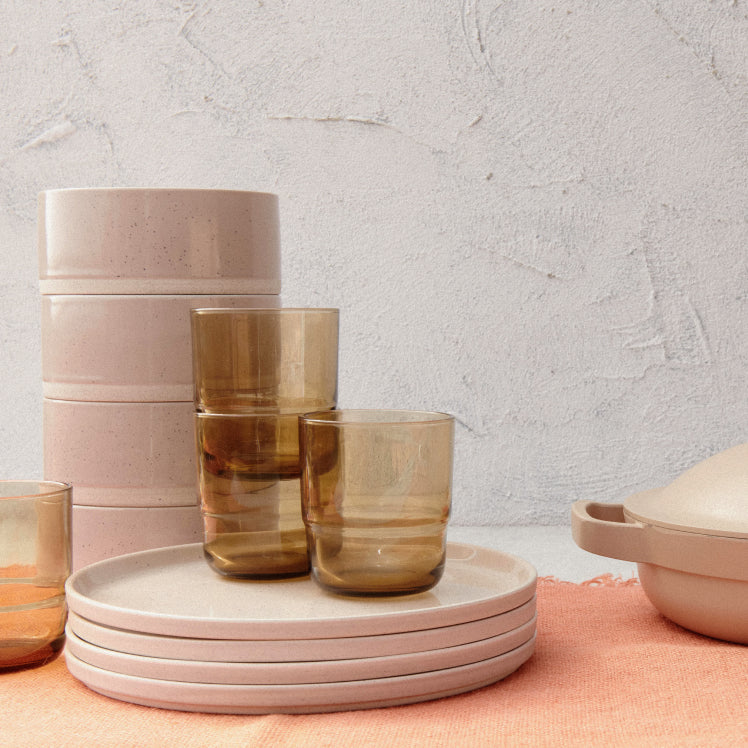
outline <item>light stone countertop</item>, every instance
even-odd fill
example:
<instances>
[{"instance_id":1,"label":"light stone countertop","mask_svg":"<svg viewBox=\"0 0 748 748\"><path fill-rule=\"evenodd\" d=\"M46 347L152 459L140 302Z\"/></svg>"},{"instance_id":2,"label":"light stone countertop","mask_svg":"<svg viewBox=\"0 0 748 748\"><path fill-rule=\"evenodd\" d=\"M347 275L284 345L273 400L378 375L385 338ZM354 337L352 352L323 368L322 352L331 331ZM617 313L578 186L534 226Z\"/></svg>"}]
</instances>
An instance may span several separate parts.
<instances>
[{"instance_id":1,"label":"light stone countertop","mask_svg":"<svg viewBox=\"0 0 748 748\"><path fill-rule=\"evenodd\" d=\"M473 544L514 554L533 564L539 576L553 576L563 580L579 583L607 573L627 579L637 576L636 564L593 554L578 547L572 538L570 526L479 526L475 527L455 526L449 524L447 536L449 541Z\"/></svg>"}]
</instances>

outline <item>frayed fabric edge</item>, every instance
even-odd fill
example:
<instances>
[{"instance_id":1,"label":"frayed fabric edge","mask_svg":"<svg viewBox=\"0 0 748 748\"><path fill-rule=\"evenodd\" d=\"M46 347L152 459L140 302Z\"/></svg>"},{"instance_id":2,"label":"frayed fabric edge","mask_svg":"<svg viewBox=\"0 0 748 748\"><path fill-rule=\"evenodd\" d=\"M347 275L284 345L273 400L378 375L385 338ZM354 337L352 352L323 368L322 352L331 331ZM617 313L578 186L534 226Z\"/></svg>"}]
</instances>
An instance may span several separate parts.
<instances>
[{"instance_id":1,"label":"frayed fabric edge","mask_svg":"<svg viewBox=\"0 0 748 748\"><path fill-rule=\"evenodd\" d=\"M560 579L554 576L544 576L538 578L538 585L569 585L583 587L624 587L639 586L641 581L636 577L625 578L619 575L614 575L609 572L579 583Z\"/></svg>"}]
</instances>

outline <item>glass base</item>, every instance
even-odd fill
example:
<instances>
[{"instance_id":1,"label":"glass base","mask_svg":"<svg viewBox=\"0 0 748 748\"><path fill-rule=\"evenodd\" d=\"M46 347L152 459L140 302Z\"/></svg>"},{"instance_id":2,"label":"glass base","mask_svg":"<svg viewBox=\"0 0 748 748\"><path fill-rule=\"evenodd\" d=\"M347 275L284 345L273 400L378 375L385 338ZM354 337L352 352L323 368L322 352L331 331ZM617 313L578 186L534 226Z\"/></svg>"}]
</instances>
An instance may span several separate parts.
<instances>
[{"instance_id":1,"label":"glass base","mask_svg":"<svg viewBox=\"0 0 748 748\"><path fill-rule=\"evenodd\" d=\"M310 563L306 547L285 549L257 548L243 542L233 534L225 537L220 537L203 545L204 555L210 567L220 575L239 579L262 580L284 579L309 575Z\"/></svg>"},{"instance_id":2,"label":"glass base","mask_svg":"<svg viewBox=\"0 0 748 748\"><path fill-rule=\"evenodd\" d=\"M65 634L63 633L51 641L35 640L18 640L0 641L0 671L8 671L38 667L51 662L58 657L65 644Z\"/></svg>"},{"instance_id":3,"label":"glass base","mask_svg":"<svg viewBox=\"0 0 748 748\"><path fill-rule=\"evenodd\" d=\"M390 537L384 540L375 533L367 534L353 533L346 530L330 532L313 525L308 532L313 579L326 590L343 595L373 597L414 594L429 590L437 584L444 572L446 552L445 536L443 532L430 536L409 536Z\"/></svg>"}]
</instances>

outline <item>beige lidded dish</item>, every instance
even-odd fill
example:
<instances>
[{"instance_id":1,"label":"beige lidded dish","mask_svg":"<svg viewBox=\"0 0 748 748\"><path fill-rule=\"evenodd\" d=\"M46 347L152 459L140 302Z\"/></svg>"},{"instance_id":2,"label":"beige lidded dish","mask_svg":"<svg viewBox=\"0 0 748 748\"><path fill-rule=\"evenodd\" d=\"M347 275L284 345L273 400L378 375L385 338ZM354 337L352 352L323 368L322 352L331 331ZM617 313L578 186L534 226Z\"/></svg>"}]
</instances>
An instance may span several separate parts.
<instances>
[{"instance_id":1,"label":"beige lidded dish","mask_svg":"<svg viewBox=\"0 0 748 748\"><path fill-rule=\"evenodd\" d=\"M280 234L277 194L236 190L76 188L42 191L38 199L39 265L41 294L146 294L150 293L197 294L278 294L280 290Z\"/></svg>"},{"instance_id":2,"label":"beige lidded dish","mask_svg":"<svg viewBox=\"0 0 748 748\"><path fill-rule=\"evenodd\" d=\"M636 562L642 587L652 603L662 614L685 628L711 637L748 644L748 444L742 444L715 455L692 467L666 487L637 493L618 505L579 500L572 506L572 531L575 542L583 549L604 556Z\"/></svg>"}]
</instances>

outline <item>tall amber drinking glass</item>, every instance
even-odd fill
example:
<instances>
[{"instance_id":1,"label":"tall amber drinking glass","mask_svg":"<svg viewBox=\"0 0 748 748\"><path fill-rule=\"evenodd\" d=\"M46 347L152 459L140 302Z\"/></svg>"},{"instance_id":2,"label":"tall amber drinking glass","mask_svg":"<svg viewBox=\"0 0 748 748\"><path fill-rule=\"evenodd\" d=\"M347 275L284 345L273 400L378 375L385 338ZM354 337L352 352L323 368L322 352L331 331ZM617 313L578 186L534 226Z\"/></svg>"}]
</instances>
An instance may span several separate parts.
<instances>
[{"instance_id":1,"label":"tall amber drinking glass","mask_svg":"<svg viewBox=\"0 0 748 748\"><path fill-rule=\"evenodd\" d=\"M270 309L195 309L191 313L193 377L195 406L198 411L223 413L236 412L270 412L297 413L334 408L337 399L338 337L339 315L338 309L290 308Z\"/></svg>"},{"instance_id":2,"label":"tall amber drinking glass","mask_svg":"<svg viewBox=\"0 0 748 748\"><path fill-rule=\"evenodd\" d=\"M338 309L196 309L191 313L198 476L204 526L204 552L212 569L227 576L255 579L283 578L305 574L309 572L309 560L301 509L298 416L305 411L334 409L337 397Z\"/></svg>"},{"instance_id":3,"label":"tall amber drinking glass","mask_svg":"<svg viewBox=\"0 0 748 748\"><path fill-rule=\"evenodd\" d=\"M71 523L71 485L49 481L18 480L14 481L0 481L0 669L10 669L42 664L56 657L64 645L67 611L64 586L71 569L70 527Z\"/></svg>"},{"instance_id":4,"label":"tall amber drinking glass","mask_svg":"<svg viewBox=\"0 0 748 748\"><path fill-rule=\"evenodd\" d=\"M443 574L446 551L446 530L451 507L454 419L449 414L399 410L343 410L304 414L300 419L301 479L302 509L310 552L313 578L324 588L341 594L375 596L415 593L434 587Z\"/></svg>"}]
</instances>

